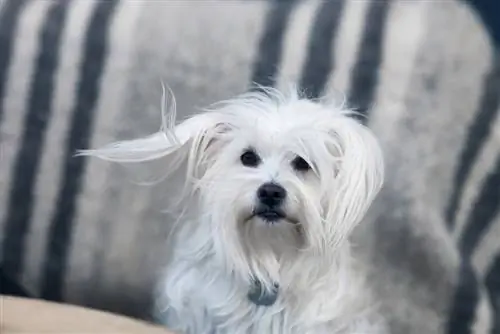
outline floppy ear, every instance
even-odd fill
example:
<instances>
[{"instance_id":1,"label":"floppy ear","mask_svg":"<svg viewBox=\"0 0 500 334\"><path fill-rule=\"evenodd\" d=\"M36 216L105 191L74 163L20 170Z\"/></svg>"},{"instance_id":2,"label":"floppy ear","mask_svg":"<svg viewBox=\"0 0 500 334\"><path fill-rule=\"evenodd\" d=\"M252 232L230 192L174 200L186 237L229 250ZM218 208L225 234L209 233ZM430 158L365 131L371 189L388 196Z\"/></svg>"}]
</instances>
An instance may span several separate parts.
<instances>
[{"instance_id":1,"label":"floppy ear","mask_svg":"<svg viewBox=\"0 0 500 334\"><path fill-rule=\"evenodd\" d=\"M351 231L363 218L375 197L382 187L384 178L384 168L382 151L376 139L368 128L349 117L342 116L333 121L329 126L329 132L335 145L335 149L338 161L336 165L336 173L329 195L326 213L326 224L331 231L327 234L334 240L329 240L336 244L349 235Z\"/></svg>"},{"instance_id":2,"label":"floppy ear","mask_svg":"<svg viewBox=\"0 0 500 334\"><path fill-rule=\"evenodd\" d=\"M77 155L92 156L108 161L120 163L132 163L145 162L159 159L175 153L184 147L193 140L197 139L201 141L205 133L216 127L217 122L216 119L217 114L199 114L184 121L176 126L161 130L151 135L141 138L116 142L97 149L92 149L79 151Z\"/></svg>"},{"instance_id":3,"label":"floppy ear","mask_svg":"<svg viewBox=\"0 0 500 334\"><path fill-rule=\"evenodd\" d=\"M79 151L77 156L91 156L128 166L161 160L163 174L161 178L165 178L178 168L184 161L188 161L188 173L194 173L200 161L207 158L203 155L210 144L221 130L223 122L221 113L214 111L202 113L187 119L175 126L176 111L175 99L169 90L168 92L171 96L171 105L168 111L162 103L162 124L159 131L151 135L141 138L116 142L97 149L91 149ZM166 100L164 88L162 102Z\"/></svg>"}]
</instances>

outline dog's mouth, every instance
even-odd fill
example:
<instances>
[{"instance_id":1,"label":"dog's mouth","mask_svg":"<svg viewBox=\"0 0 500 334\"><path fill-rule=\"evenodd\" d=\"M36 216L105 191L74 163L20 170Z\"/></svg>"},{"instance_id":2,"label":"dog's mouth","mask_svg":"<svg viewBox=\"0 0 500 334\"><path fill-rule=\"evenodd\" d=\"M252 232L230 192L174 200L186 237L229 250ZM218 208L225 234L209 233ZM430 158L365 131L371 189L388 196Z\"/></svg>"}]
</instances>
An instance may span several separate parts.
<instances>
[{"instance_id":1,"label":"dog's mouth","mask_svg":"<svg viewBox=\"0 0 500 334\"><path fill-rule=\"evenodd\" d=\"M269 222L275 222L287 217L279 211L274 210L271 210L267 211L262 211L255 215Z\"/></svg>"},{"instance_id":2,"label":"dog's mouth","mask_svg":"<svg viewBox=\"0 0 500 334\"><path fill-rule=\"evenodd\" d=\"M263 207L259 207L255 209L254 210L251 217L249 218L258 217L265 221L269 223L275 223L283 219L286 219L287 217L284 211L280 209L275 208Z\"/></svg>"}]
</instances>

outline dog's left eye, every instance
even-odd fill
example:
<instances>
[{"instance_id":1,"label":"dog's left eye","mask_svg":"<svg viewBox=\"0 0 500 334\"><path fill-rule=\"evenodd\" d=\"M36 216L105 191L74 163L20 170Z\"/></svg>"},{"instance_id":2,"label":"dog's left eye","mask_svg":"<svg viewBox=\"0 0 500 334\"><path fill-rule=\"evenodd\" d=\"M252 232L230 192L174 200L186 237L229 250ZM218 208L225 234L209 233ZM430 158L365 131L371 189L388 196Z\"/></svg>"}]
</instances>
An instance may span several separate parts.
<instances>
[{"instance_id":1,"label":"dog's left eye","mask_svg":"<svg viewBox=\"0 0 500 334\"><path fill-rule=\"evenodd\" d=\"M244 151L240 158L242 164L247 167L256 167L258 166L260 162L260 158L254 150L250 149L249 149L245 151Z\"/></svg>"},{"instance_id":2,"label":"dog's left eye","mask_svg":"<svg viewBox=\"0 0 500 334\"><path fill-rule=\"evenodd\" d=\"M292 162L292 166L295 170L303 172L307 171L311 169L311 166L301 157L297 156Z\"/></svg>"}]
</instances>

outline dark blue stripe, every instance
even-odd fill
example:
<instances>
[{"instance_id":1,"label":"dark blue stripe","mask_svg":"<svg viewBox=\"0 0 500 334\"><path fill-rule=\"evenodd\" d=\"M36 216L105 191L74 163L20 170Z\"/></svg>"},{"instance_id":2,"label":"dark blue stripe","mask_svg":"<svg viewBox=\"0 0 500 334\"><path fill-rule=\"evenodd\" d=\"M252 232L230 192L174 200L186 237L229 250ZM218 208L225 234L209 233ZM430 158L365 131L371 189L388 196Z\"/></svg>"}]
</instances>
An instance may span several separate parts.
<instances>
[{"instance_id":1,"label":"dark blue stripe","mask_svg":"<svg viewBox=\"0 0 500 334\"><path fill-rule=\"evenodd\" d=\"M345 5L345 0L338 0L334 1L325 1L318 9L309 42L307 58L302 73L300 84L301 91L306 93L309 98L316 98L320 96L325 88L329 76L333 68L334 58L334 54L332 48L340 23Z\"/></svg>"},{"instance_id":2,"label":"dark blue stripe","mask_svg":"<svg viewBox=\"0 0 500 334\"><path fill-rule=\"evenodd\" d=\"M494 169L487 177L483 183L477 199L473 206L471 211L466 221L466 224L459 243L459 247L461 252L464 257L468 257L472 256L475 250L481 241L488 229L493 223L500 209L500 154L497 158L496 165Z\"/></svg>"},{"instance_id":3,"label":"dark blue stripe","mask_svg":"<svg viewBox=\"0 0 500 334\"><path fill-rule=\"evenodd\" d=\"M55 211L48 234L48 242L44 260L41 294L43 298L51 300L60 300L62 296L65 275L68 263L68 258L72 237L77 198L80 193L87 160L83 158L74 158L75 151L79 149L88 148L92 132L102 76L105 68L108 50L108 36L110 26L118 1L99 1L95 8L87 30L84 45L83 61L80 69L76 100L71 120L69 135L66 144L62 183L59 189Z\"/></svg>"},{"instance_id":4,"label":"dark blue stripe","mask_svg":"<svg viewBox=\"0 0 500 334\"><path fill-rule=\"evenodd\" d=\"M15 278L22 272L26 238L34 204L34 190L44 145L46 131L52 115L52 99L55 82L55 76L59 63L59 54L62 34L64 27L69 1L54 1L49 10L39 36L39 50L29 92L27 115L24 120L24 127L21 145L16 157L10 188L5 225L4 240L2 244L3 250L3 260L4 270Z\"/></svg>"},{"instance_id":5,"label":"dark blue stripe","mask_svg":"<svg viewBox=\"0 0 500 334\"><path fill-rule=\"evenodd\" d=\"M494 311L493 318L494 316L493 327L490 334L496 334L500 333L500 253L497 254L492 263L489 267L486 274L485 279L486 288L487 288L490 299L491 304Z\"/></svg>"},{"instance_id":6,"label":"dark blue stripe","mask_svg":"<svg viewBox=\"0 0 500 334\"><path fill-rule=\"evenodd\" d=\"M387 24L387 19L391 4L391 0L372 0L369 6L365 19L365 23L360 47L357 53L357 58L352 73L348 97L349 105L355 108L365 120L373 101L379 77L379 73L380 67L383 61L383 52L385 32Z\"/></svg>"},{"instance_id":7,"label":"dark blue stripe","mask_svg":"<svg viewBox=\"0 0 500 334\"><path fill-rule=\"evenodd\" d=\"M4 112L3 101L5 95L8 82L7 76L12 58L18 26L18 22L25 5L28 2L24 0L7 0L3 7L0 6L0 125L2 121Z\"/></svg>"},{"instance_id":8,"label":"dark blue stripe","mask_svg":"<svg viewBox=\"0 0 500 334\"><path fill-rule=\"evenodd\" d=\"M459 279L454 298L451 305L450 316L448 320L446 333L451 334L471 334L474 322L475 311L480 299L478 284L478 281L472 268L466 259L461 265L458 275L458 279Z\"/></svg>"},{"instance_id":9,"label":"dark blue stripe","mask_svg":"<svg viewBox=\"0 0 500 334\"><path fill-rule=\"evenodd\" d=\"M27 298L31 297L30 293L22 286L14 280L10 278L10 276L6 273L4 273L2 268L0 265L0 295L6 295L20 297Z\"/></svg>"},{"instance_id":10,"label":"dark blue stripe","mask_svg":"<svg viewBox=\"0 0 500 334\"><path fill-rule=\"evenodd\" d=\"M476 116L472 124L469 128L466 141L460 156L460 159L453 178L453 188L451 192L451 196L445 212L446 223L451 230L454 227L457 213L463 194L465 185L473 166L475 163L479 153L490 135L492 126L497 116L500 106L500 52L497 52L492 65L492 69L485 79L483 86L483 93L481 101L476 112Z\"/></svg>"},{"instance_id":11,"label":"dark blue stripe","mask_svg":"<svg viewBox=\"0 0 500 334\"><path fill-rule=\"evenodd\" d=\"M260 86L275 86L276 75L282 56L283 43L285 32L289 22L289 18L295 5L296 0L282 1L274 0L266 17L264 31L260 41L256 58L252 73L251 82L251 88L254 89Z\"/></svg>"}]
</instances>

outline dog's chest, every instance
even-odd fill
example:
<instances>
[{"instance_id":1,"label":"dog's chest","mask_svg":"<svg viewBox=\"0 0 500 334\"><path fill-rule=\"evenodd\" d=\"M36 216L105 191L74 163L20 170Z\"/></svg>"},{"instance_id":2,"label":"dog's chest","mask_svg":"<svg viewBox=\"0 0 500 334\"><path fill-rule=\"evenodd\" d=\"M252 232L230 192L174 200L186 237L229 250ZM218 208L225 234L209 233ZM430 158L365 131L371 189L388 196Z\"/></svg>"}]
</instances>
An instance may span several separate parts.
<instances>
[{"instance_id":1,"label":"dog's chest","mask_svg":"<svg viewBox=\"0 0 500 334\"><path fill-rule=\"evenodd\" d=\"M315 327L310 321L314 318L306 314L307 310L302 306L297 303L297 298L289 291L279 291L274 302L269 302L269 300L275 297L263 295L261 303L256 302L249 297L248 291L256 287L235 286L228 282L220 282L220 284L214 284L209 294L204 296L203 301L207 310L208 317L212 319L215 330L213 334L237 334L241 333L250 334L259 334L263 333L278 334L302 334L307 332L304 328L306 324Z\"/></svg>"},{"instance_id":2,"label":"dog's chest","mask_svg":"<svg viewBox=\"0 0 500 334\"><path fill-rule=\"evenodd\" d=\"M168 306L168 313L163 315L163 322L169 327L182 333L191 334L312 334L376 333L380 332L371 330L371 325L359 321L360 312L354 308L348 295L342 296L335 296L332 292L321 287L320 291L285 289L280 288L276 301L269 306L257 305L249 299L249 291L251 287L232 280L227 276L213 269L200 271L200 267L186 266L178 264L172 268L167 278L164 292ZM358 327L362 328L361 332Z\"/></svg>"}]
</instances>

